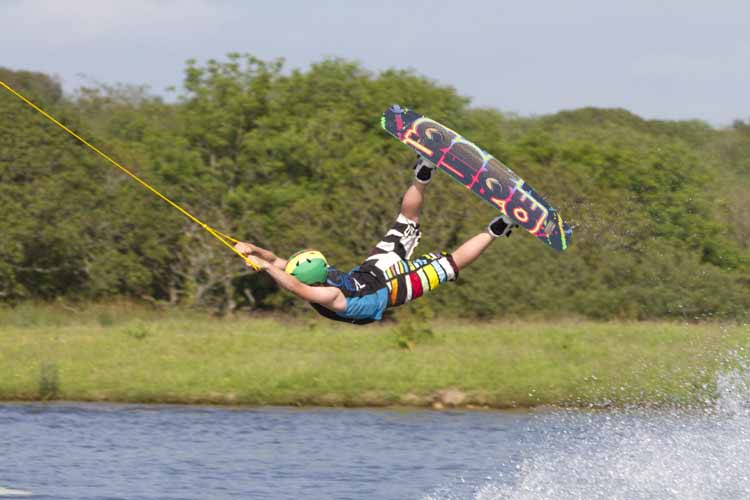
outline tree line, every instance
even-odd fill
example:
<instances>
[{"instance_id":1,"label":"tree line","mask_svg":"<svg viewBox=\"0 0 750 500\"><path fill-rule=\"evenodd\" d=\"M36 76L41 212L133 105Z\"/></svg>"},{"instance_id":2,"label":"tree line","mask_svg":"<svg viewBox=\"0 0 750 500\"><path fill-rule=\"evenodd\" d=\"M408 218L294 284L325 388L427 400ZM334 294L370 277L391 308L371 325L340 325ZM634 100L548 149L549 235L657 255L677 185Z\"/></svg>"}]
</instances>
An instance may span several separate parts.
<instances>
[{"instance_id":1,"label":"tree line","mask_svg":"<svg viewBox=\"0 0 750 500\"><path fill-rule=\"evenodd\" d=\"M45 74L0 69L0 77L211 226L285 255L306 247L320 248L338 268L355 267L390 225L411 175L412 153L379 128L380 113L393 102L408 106L452 127L503 161L547 198L575 228L572 248L560 255L523 233L499 242L455 283L441 288L419 306L446 316L475 318L580 316L601 319L743 319L750 308L750 123L740 120L723 129L698 121L645 120L625 110L585 108L536 117L522 117L487 108L476 108L454 89L403 69L373 73L350 61L328 58L304 70L285 70L282 60L264 61L249 55L231 54L222 60L187 63L183 84L168 101L143 87L95 85L65 96L59 83ZM240 259L180 214L0 88L0 301L10 304L31 300L101 300L123 297L176 306L206 307L227 313L237 310L297 312L305 305L277 288L266 276L248 273ZM419 250L448 250L484 227L496 212L441 174L430 187L422 223L424 235Z\"/></svg>"}]
</instances>

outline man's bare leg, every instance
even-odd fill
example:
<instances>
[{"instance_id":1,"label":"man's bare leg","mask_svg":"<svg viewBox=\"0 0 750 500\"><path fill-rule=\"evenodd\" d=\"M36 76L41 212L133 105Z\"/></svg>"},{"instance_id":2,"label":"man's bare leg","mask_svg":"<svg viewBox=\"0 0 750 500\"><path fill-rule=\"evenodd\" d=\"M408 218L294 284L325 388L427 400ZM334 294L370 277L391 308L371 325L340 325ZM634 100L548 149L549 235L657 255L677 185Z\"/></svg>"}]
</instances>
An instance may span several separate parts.
<instances>
[{"instance_id":1,"label":"man's bare leg","mask_svg":"<svg viewBox=\"0 0 750 500\"><path fill-rule=\"evenodd\" d=\"M418 224L419 222L419 218L424 199L424 193L427 186L428 185L414 181L404 194L400 211L404 216Z\"/></svg>"},{"instance_id":2,"label":"man's bare leg","mask_svg":"<svg viewBox=\"0 0 750 500\"><path fill-rule=\"evenodd\" d=\"M487 232L483 232L474 236L465 242L455 250L452 254L456 266L461 270L468 266L476 260L490 245L490 244L496 239Z\"/></svg>"},{"instance_id":3,"label":"man's bare leg","mask_svg":"<svg viewBox=\"0 0 750 500\"><path fill-rule=\"evenodd\" d=\"M501 236L509 237L515 224L504 216L499 216L492 220L488 226L487 231L476 235L468 240L455 250L452 255L455 263L459 270L468 266L476 260L490 245L494 240Z\"/></svg>"},{"instance_id":4,"label":"man's bare leg","mask_svg":"<svg viewBox=\"0 0 750 500\"><path fill-rule=\"evenodd\" d=\"M430 181L435 169L435 165L420 156L413 168L415 169L415 177L413 182L404 195L401 208L401 214L418 224L421 210L424 200L424 193L427 185Z\"/></svg>"}]
</instances>

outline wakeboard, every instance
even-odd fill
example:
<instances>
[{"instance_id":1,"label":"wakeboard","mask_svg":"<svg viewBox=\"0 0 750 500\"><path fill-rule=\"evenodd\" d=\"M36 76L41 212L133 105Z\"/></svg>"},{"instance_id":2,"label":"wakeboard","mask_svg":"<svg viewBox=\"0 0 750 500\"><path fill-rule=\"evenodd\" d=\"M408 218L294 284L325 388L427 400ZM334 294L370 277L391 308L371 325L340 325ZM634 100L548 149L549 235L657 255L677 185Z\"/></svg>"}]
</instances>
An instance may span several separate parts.
<instances>
[{"instance_id":1,"label":"wakeboard","mask_svg":"<svg viewBox=\"0 0 750 500\"><path fill-rule=\"evenodd\" d=\"M449 128L412 110L393 105L382 114L381 125L387 132L428 160L485 201L552 248L558 251L565 251L571 243L572 228L564 222L558 212L520 177L496 158Z\"/></svg>"}]
</instances>

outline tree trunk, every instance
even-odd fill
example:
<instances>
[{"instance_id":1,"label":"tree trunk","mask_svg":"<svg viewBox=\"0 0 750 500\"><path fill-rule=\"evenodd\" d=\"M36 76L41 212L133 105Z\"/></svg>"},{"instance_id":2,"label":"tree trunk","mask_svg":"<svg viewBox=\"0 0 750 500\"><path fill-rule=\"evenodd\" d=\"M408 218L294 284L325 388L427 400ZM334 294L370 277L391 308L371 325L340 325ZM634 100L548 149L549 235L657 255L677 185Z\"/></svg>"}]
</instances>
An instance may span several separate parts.
<instances>
[{"instance_id":1,"label":"tree trunk","mask_svg":"<svg viewBox=\"0 0 750 500\"><path fill-rule=\"evenodd\" d=\"M223 286L224 299L222 311L222 316L225 317L232 314L236 310L237 304L234 296L235 292L234 288L232 284L232 279L228 277L224 279L222 284Z\"/></svg>"}]
</instances>

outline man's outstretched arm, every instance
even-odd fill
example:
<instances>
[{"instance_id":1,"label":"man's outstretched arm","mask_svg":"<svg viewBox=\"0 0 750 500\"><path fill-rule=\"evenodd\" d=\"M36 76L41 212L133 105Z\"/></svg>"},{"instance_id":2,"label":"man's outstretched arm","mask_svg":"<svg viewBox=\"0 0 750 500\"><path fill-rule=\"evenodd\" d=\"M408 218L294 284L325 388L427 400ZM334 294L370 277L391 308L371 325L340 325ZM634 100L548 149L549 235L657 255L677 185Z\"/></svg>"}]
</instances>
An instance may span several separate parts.
<instances>
[{"instance_id":1,"label":"man's outstretched arm","mask_svg":"<svg viewBox=\"0 0 750 500\"><path fill-rule=\"evenodd\" d=\"M346 310L346 299L342 292L337 288L328 286L316 287L310 286L301 282L294 277L284 272L282 268L272 265L261 257L257 263L261 268L262 271L266 271L279 286L287 290L306 301L322 305L327 308L338 312L342 312Z\"/></svg>"},{"instance_id":2,"label":"man's outstretched arm","mask_svg":"<svg viewBox=\"0 0 750 500\"><path fill-rule=\"evenodd\" d=\"M284 270L287 264L288 260L279 257L269 250L264 249L248 242L239 242L235 244L235 248L244 255L249 257L256 256L277 268Z\"/></svg>"}]
</instances>

